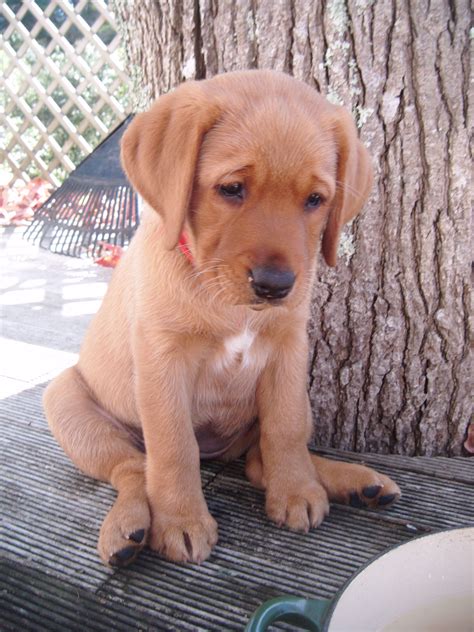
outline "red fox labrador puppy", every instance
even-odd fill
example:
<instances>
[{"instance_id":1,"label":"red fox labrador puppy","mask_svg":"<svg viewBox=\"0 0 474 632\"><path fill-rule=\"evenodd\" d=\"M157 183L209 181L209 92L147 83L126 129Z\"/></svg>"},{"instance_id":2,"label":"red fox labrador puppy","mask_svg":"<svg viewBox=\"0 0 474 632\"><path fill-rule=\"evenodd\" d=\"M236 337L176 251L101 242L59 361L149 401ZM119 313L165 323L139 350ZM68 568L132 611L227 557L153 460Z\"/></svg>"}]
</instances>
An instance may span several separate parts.
<instances>
[{"instance_id":1,"label":"red fox labrador puppy","mask_svg":"<svg viewBox=\"0 0 474 632\"><path fill-rule=\"evenodd\" d=\"M108 292L86 335L77 365L65 371L48 386L43 399L50 428L67 454L84 473L113 484L119 495L101 527L98 548L103 561L114 566L129 563L145 544L174 561L203 562L217 541L217 525L206 505L200 480L200 458L234 459L246 453L246 474L253 485L265 490L267 516L276 523L302 532L319 525L328 511L328 501L375 507L388 505L400 495L399 487L385 476L365 467L316 457L307 448L313 426L307 391L307 323L319 242L327 264L335 266L339 235L344 224L356 216L369 194L372 182L371 160L347 111L328 102L310 87L286 75L268 70L229 73L202 82L188 82L161 98L147 112L137 115L122 139L122 161L128 177L145 202L142 223L113 276Z\"/></svg>"}]
</instances>

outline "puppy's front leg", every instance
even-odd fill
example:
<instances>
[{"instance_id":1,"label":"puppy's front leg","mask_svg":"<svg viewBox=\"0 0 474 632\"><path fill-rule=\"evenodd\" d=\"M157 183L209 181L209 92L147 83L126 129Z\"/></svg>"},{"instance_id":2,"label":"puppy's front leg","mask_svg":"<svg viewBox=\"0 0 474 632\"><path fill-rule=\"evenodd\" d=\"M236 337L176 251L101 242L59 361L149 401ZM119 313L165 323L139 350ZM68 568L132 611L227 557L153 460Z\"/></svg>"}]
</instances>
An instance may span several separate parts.
<instances>
[{"instance_id":1,"label":"puppy's front leg","mask_svg":"<svg viewBox=\"0 0 474 632\"><path fill-rule=\"evenodd\" d=\"M257 391L263 483L266 490L266 510L269 517L279 525L285 524L292 529L305 531L320 524L329 510L328 498L326 492L317 479L307 446L311 433L311 419L308 415L308 403L306 390L307 378L306 372L307 342L301 334L295 332L288 335L282 343L262 374Z\"/></svg>"},{"instance_id":2,"label":"puppy's front leg","mask_svg":"<svg viewBox=\"0 0 474 632\"><path fill-rule=\"evenodd\" d=\"M186 361L184 341L170 340L168 335L157 339L156 335L148 336L142 332L135 338L136 382L136 393L138 409L143 428L146 451L146 479L147 493L152 513L152 522L149 545L173 561L187 561L200 563L209 556L213 545L217 542L217 524L208 511L201 487L199 450L193 429L190 415L193 379L193 364Z\"/></svg>"}]
</instances>

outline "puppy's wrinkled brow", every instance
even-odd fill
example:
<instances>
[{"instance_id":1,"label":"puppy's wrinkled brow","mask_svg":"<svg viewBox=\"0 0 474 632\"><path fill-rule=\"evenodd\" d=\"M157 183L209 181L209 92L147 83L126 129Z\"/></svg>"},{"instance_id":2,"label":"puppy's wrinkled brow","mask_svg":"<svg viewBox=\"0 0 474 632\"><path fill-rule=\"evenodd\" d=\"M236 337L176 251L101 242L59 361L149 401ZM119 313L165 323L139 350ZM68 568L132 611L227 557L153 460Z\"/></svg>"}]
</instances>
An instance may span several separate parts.
<instances>
[{"instance_id":1,"label":"puppy's wrinkled brow","mask_svg":"<svg viewBox=\"0 0 474 632\"><path fill-rule=\"evenodd\" d=\"M225 170L222 174L218 174L218 178L222 180L229 179L236 176L244 176L252 169L253 165L251 163L246 165L237 167L230 170L231 171Z\"/></svg>"}]
</instances>

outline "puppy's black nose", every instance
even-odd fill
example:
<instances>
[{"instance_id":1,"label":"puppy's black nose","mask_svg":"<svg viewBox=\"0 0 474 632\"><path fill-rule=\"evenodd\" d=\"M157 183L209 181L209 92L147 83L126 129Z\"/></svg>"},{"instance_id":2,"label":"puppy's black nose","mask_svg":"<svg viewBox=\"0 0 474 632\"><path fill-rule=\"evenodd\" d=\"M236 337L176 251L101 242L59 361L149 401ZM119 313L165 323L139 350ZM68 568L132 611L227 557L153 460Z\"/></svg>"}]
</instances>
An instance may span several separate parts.
<instances>
[{"instance_id":1,"label":"puppy's black nose","mask_svg":"<svg viewBox=\"0 0 474 632\"><path fill-rule=\"evenodd\" d=\"M270 299L280 299L286 297L292 289L295 279L295 274L290 270L283 270L277 267L265 266L259 266L250 270L251 285L255 293L259 298Z\"/></svg>"}]
</instances>

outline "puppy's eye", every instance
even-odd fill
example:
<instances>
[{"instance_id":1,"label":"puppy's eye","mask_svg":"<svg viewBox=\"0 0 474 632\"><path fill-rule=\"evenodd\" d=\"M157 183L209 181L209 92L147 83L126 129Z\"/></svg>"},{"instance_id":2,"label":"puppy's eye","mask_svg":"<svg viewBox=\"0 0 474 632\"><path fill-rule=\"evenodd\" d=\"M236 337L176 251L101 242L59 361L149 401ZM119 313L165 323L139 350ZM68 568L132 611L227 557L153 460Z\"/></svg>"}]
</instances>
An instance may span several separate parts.
<instances>
[{"instance_id":1,"label":"puppy's eye","mask_svg":"<svg viewBox=\"0 0 474 632\"><path fill-rule=\"evenodd\" d=\"M242 200L244 196L244 189L243 184L238 182L233 182L235 183L223 184L218 186L218 191L221 196L228 198L236 198Z\"/></svg>"},{"instance_id":2,"label":"puppy's eye","mask_svg":"<svg viewBox=\"0 0 474 632\"><path fill-rule=\"evenodd\" d=\"M305 208L308 210L313 210L318 208L323 203L323 199L320 195L316 193L312 193L307 199L305 203Z\"/></svg>"}]
</instances>

